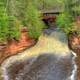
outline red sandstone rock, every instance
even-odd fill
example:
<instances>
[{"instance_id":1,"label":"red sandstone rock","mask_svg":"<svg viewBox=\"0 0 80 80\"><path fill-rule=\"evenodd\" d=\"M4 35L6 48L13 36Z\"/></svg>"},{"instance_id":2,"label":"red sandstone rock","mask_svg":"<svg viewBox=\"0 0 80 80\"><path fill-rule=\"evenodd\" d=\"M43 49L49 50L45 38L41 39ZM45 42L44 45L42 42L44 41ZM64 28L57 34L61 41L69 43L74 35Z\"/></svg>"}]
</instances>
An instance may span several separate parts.
<instances>
[{"instance_id":1,"label":"red sandstone rock","mask_svg":"<svg viewBox=\"0 0 80 80\"><path fill-rule=\"evenodd\" d=\"M29 37L28 34L27 34L25 29L21 31L21 36L19 40L20 41L12 40L6 45L5 44L5 48L2 49L1 47L2 54L1 52L0 54L0 65L3 61L3 60L10 56L14 55L15 54L16 54L24 49L29 47L35 44L35 40Z\"/></svg>"}]
</instances>

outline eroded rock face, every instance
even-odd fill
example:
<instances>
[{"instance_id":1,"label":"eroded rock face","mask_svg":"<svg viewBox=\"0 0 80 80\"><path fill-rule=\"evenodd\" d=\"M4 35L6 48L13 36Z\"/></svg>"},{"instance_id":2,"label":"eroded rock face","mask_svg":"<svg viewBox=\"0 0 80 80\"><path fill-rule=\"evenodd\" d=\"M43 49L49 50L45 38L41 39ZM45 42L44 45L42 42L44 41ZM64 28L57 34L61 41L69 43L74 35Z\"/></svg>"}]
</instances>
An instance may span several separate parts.
<instances>
[{"instance_id":1,"label":"eroded rock face","mask_svg":"<svg viewBox=\"0 0 80 80\"><path fill-rule=\"evenodd\" d=\"M45 30L43 34L40 36L39 40L36 45L31 48L24 51L25 52L20 53L17 55L11 57L4 61L2 65L1 64L2 74L3 80L76 80L76 66L74 61L75 55L76 54L74 54L69 50L68 45L67 39L65 34L63 32L56 30L51 30L47 29L49 30Z\"/></svg>"}]
</instances>

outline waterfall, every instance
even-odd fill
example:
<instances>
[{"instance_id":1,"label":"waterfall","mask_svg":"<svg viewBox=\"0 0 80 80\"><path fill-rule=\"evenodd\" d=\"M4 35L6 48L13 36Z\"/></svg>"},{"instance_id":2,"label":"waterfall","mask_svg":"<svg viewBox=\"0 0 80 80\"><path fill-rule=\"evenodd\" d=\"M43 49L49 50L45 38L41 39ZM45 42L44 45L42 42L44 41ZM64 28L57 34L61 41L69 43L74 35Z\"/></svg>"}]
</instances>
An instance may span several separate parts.
<instances>
[{"instance_id":1,"label":"waterfall","mask_svg":"<svg viewBox=\"0 0 80 80\"><path fill-rule=\"evenodd\" d=\"M40 37L36 45L31 48L27 49L24 51L5 60L1 66L2 72L2 74L3 80L40 80L38 79L43 80L76 80L77 68L77 66L75 62L75 59L77 55L69 49L68 44L67 38L65 34L61 31L57 30L51 30L47 29L49 30L45 30L43 34Z\"/></svg>"}]
</instances>

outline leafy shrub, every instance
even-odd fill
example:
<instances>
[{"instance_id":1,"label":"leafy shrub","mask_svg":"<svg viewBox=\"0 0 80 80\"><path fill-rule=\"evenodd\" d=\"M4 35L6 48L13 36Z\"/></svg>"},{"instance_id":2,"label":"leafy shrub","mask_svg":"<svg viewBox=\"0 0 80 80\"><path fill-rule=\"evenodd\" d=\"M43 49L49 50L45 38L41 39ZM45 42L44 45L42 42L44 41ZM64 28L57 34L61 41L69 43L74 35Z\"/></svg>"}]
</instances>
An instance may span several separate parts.
<instances>
[{"instance_id":1,"label":"leafy shrub","mask_svg":"<svg viewBox=\"0 0 80 80\"><path fill-rule=\"evenodd\" d=\"M75 1L76 0L63 0L64 6L64 11L57 17L56 22L56 23L60 29L63 29L68 35L70 32L74 33L75 32L79 34L80 34L80 29L79 27L80 25L78 21L77 25L75 21L74 21L76 16L79 15L80 15L79 12L80 14L79 7L79 0ZM79 25L78 26L78 24L79 24Z\"/></svg>"},{"instance_id":2,"label":"leafy shrub","mask_svg":"<svg viewBox=\"0 0 80 80\"><path fill-rule=\"evenodd\" d=\"M27 27L29 31L29 35L33 38L38 38L42 31L42 30L45 26L41 19L40 18L41 14L37 8L36 3L38 1L34 0L29 1L31 0L10 0L8 8L9 8L9 14L12 15L13 15L22 23L20 24Z\"/></svg>"},{"instance_id":3,"label":"leafy shrub","mask_svg":"<svg viewBox=\"0 0 80 80\"><path fill-rule=\"evenodd\" d=\"M73 23L73 28L77 34L79 37L80 35L80 26L79 28L80 24L80 20L76 21Z\"/></svg>"},{"instance_id":4,"label":"leafy shrub","mask_svg":"<svg viewBox=\"0 0 80 80\"><path fill-rule=\"evenodd\" d=\"M38 38L40 35L42 31L45 26L43 22L42 22L40 18L40 14L36 7L36 6L31 3L29 3L26 11L26 23L29 30L29 34L31 37Z\"/></svg>"},{"instance_id":5,"label":"leafy shrub","mask_svg":"<svg viewBox=\"0 0 80 80\"><path fill-rule=\"evenodd\" d=\"M18 40L20 36L20 32L21 34L20 29L21 26L19 21L13 16L9 16L8 20L9 20L8 28L8 32L7 36L9 36L6 38L10 39L14 39Z\"/></svg>"},{"instance_id":6,"label":"leafy shrub","mask_svg":"<svg viewBox=\"0 0 80 80\"><path fill-rule=\"evenodd\" d=\"M7 40L8 39L12 39L13 38L17 39L19 35L19 31L20 33L19 29L19 28L20 27L16 26L16 19L15 18L8 15L7 12L7 11L4 5L4 2L1 1L0 4L0 42L3 42Z\"/></svg>"},{"instance_id":7,"label":"leafy shrub","mask_svg":"<svg viewBox=\"0 0 80 80\"><path fill-rule=\"evenodd\" d=\"M2 2L0 2L0 41L2 41L6 40L6 38L8 31L8 23L9 23L8 19L8 15L6 14L5 7L4 7Z\"/></svg>"},{"instance_id":8,"label":"leafy shrub","mask_svg":"<svg viewBox=\"0 0 80 80\"><path fill-rule=\"evenodd\" d=\"M66 32L68 35L69 33L74 31L73 25L73 21L74 19L73 18L69 13L65 12L63 13L62 13L57 17L56 22L56 23L60 29L61 28L64 32Z\"/></svg>"}]
</instances>

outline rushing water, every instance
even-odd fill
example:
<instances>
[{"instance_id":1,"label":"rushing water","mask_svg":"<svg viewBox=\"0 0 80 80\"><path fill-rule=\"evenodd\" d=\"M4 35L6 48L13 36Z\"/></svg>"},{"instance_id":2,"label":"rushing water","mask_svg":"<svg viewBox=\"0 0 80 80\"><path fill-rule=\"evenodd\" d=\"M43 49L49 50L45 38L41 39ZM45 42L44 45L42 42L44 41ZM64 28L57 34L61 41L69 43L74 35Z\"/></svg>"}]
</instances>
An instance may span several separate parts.
<instances>
[{"instance_id":1,"label":"rushing water","mask_svg":"<svg viewBox=\"0 0 80 80\"><path fill-rule=\"evenodd\" d=\"M71 77L70 75L71 80L77 80L77 66L75 62L75 58L77 57L76 53L72 52L74 56L72 59L73 68L72 73Z\"/></svg>"},{"instance_id":2,"label":"rushing water","mask_svg":"<svg viewBox=\"0 0 80 80\"><path fill-rule=\"evenodd\" d=\"M27 50L23 51L25 52L20 53L17 55L13 56L8 59L4 61L1 67L2 71L2 74L3 80L76 80L77 67L75 61L76 54L74 53L70 50L69 51L67 40L64 33L57 31L50 30L46 30L45 32L44 30L45 35L42 35L39 40L37 44L31 48Z\"/></svg>"}]
</instances>

